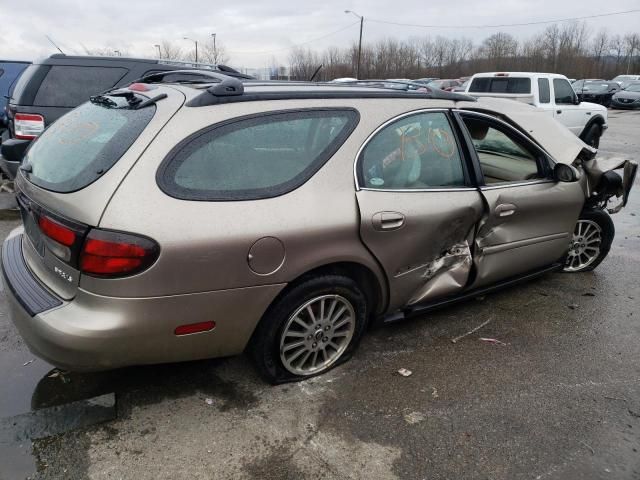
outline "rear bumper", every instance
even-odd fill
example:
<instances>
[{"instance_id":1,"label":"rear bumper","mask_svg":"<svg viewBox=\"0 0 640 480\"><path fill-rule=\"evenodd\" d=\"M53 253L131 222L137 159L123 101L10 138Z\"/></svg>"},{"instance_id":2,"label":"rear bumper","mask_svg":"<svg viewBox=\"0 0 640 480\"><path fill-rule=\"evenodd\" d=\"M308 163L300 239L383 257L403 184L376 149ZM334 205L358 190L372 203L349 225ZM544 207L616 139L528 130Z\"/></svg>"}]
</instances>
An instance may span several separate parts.
<instances>
[{"instance_id":1,"label":"rear bumper","mask_svg":"<svg viewBox=\"0 0 640 480\"><path fill-rule=\"evenodd\" d=\"M124 298L106 297L79 290L72 301L63 301L44 288L33 275L24 262L21 248L14 247L22 236L7 239L3 247L2 266L5 294L8 300L11 318L27 345L34 354L59 367L74 371L103 370L134 365L175 362L234 355L243 351L255 327L270 303L284 286L283 284L174 296L138 298ZM26 305L25 295L22 291L23 283L42 289L58 303L39 312ZM176 326L214 320L217 326L209 332L180 336L173 335Z\"/></svg>"}]
</instances>

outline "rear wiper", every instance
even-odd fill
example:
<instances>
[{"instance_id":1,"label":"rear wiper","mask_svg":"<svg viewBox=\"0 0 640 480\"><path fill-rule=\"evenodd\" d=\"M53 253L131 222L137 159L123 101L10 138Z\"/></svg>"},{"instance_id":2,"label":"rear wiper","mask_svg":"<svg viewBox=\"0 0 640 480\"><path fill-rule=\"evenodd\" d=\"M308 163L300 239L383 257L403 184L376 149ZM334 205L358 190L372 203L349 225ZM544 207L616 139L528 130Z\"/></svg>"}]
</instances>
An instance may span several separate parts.
<instances>
[{"instance_id":1,"label":"rear wiper","mask_svg":"<svg viewBox=\"0 0 640 480\"><path fill-rule=\"evenodd\" d=\"M162 99L167 98L168 95L165 93L161 93L161 94L143 101L135 106L135 109L140 109L156 103L157 102Z\"/></svg>"},{"instance_id":2,"label":"rear wiper","mask_svg":"<svg viewBox=\"0 0 640 480\"><path fill-rule=\"evenodd\" d=\"M102 95L97 95L95 96L91 96L89 99L91 103L109 108L117 108L118 104L106 96Z\"/></svg>"}]
</instances>

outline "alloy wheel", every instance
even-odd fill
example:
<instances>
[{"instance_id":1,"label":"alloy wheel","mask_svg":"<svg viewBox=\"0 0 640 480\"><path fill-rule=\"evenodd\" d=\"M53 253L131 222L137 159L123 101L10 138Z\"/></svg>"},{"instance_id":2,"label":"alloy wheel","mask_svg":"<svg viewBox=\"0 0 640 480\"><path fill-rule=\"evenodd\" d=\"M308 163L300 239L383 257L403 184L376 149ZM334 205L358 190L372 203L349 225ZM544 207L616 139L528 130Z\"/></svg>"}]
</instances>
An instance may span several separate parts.
<instances>
[{"instance_id":1,"label":"alloy wheel","mask_svg":"<svg viewBox=\"0 0 640 480\"><path fill-rule=\"evenodd\" d=\"M307 301L292 314L287 321L282 332L280 342L280 358L284 367L290 372L296 375L306 376L315 374L327 369L338 360L347 348L353 336L356 326L356 315L352 304L345 298L339 295L323 295Z\"/></svg>"},{"instance_id":2,"label":"alloy wheel","mask_svg":"<svg viewBox=\"0 0 640 480\"><path fill-rule=\"evenodd\" d=\"M570 245L564 270L568 272L574 272L582 270L590 266L597 259L600 254L600 246L602 242L602 229L596 222L589 220L579 220L576 225Z\"/></svg>"}]
</instances>

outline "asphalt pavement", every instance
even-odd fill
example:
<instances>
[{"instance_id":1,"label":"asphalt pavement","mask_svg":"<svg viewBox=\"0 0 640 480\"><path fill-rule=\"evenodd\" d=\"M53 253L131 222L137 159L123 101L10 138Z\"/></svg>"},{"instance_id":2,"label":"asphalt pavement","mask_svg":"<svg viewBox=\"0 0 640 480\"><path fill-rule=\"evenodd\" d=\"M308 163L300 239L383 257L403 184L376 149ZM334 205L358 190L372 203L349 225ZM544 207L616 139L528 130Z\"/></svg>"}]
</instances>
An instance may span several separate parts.
<instances>
[{"instance_id":1,"label":"asphalt pavement","mask_svg":"<svg viewBox=\"0 0 640 480\"><path fill-rule=\"evenodd\" d=\"M5 301L0 302L0 368L20 374L25 391L0 407L13 414L22 409L41 408L80 398L116 393L117 419L11 446L0 439L0 478L75 479L481 479L504 480L531 479L640 479L640 226L640 188L638 179L628 207L614 217L617 233L610 255L592 274L548 274L538 280L368 333L352 360L327 374L307 381L274 387L262 382L246 357L127 369L91 375L57 374L28 352L8 319ZM610 127L601 141L601 155L615 155L640 160L640 112L610 111ZM20 222L10 212L0 219L0 237ZM403 368L411 371L410 377L397 374ZM4 380L2 389L13 389L11 382Z\"/></svg>"}]
</instances>

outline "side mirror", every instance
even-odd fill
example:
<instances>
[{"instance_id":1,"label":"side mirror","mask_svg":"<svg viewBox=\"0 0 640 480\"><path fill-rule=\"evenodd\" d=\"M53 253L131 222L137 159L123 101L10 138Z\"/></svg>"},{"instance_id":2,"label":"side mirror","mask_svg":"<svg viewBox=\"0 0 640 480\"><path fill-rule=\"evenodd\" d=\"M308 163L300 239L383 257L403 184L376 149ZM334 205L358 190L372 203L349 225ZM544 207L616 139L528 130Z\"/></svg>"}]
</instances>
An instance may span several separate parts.
<instances>
[{"instance_id":1,"label":"side mirror","mask_svg":"<svg viewBox=\"0 0 640 480\"><path fill-rule=\"evenodd\" d=\"M555 181L568 183L577 181L580 175L578 170L574 167L570 165L562 163L557 163L554 167L553 173Z\"/></svg>"},{"instance_id":2,"label":"side mirror","mask_svg":"<svg viewBox=\"0 0 640 480\"><path fill-rule=\"evenodd\" d=\"M573 99L573 104L575 105L579 105L581 102L578 96L574 96Z\"/></svg>"},{"instance_id":3,"label":"side mirror","mask_svg":"<svg viewBox=\"0 0 640 480\"><path fill-rule=\"evenodd\" d=\"M1 143L0 150L1 155L8 161L11 162L20 163L27 149L31 143L31 140L9 139Z\"/></svg>"}]
</instances>

